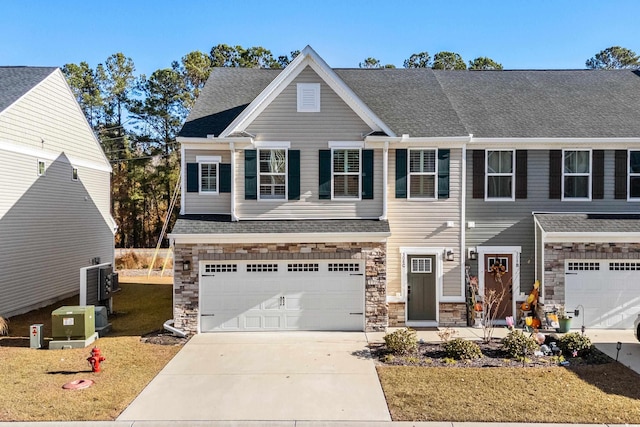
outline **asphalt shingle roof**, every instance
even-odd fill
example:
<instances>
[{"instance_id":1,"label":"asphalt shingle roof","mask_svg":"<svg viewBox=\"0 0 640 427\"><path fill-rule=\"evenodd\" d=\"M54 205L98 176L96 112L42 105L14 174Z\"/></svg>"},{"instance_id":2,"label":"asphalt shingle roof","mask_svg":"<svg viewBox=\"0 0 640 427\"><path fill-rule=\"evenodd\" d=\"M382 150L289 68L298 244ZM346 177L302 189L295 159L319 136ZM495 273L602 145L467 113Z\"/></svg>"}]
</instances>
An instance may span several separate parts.
<instances>
[{"instance_id":1,"label":"asphalt shingle roof","mask_svg":"<svg viewBox=\"0 0 640 427\"><path fill-rule=\"evenodd\" d=\"M424 69L334 69L336 73L377 116L398 135L407 134L413 137L462 136L472 134L476 137L640 137L640 74L635 70L613 70L451 71ZM209 134L219 135L282 70L229 68L216 68L212 73L179 136L204 137Z\"/></svg>"},{"instance_id":2,"label":"asphalt shingle roof","mask_svg":"<svg viewBox=\"0 0 640 427\"><path fill-rule=\"evenodd\" d=\"M293 233L297 234L303 233L390 233L388 221L370 220L275 220L241 221L232 222L229 216L221 215L183 215L177 219L171 234L234 234L257 233L264 234Z\"/></svg>"},{"instance_id":3,"label":"asphalt shingle roof","mask_svg":"<svg viewBox=\"0 0 640 427\"><path fill-rule=\"evenodd\" d=\"M640 233L640 214L575 214L549 213L547 214L535 214L535 216L545 232L570 233L592 233L596 232L605 233Z\"/></svg>"},{"instance_id":4,"label":"asphalt shingle roof","mask_svg":"<svg viewBox=\"0 0 640 427\"><path fill-rule=\"evenodd\" d=\"M5 110L22 96L57 69L54 67L6 67L0 66L0 112Z\"/></svg>"}]
</instances>

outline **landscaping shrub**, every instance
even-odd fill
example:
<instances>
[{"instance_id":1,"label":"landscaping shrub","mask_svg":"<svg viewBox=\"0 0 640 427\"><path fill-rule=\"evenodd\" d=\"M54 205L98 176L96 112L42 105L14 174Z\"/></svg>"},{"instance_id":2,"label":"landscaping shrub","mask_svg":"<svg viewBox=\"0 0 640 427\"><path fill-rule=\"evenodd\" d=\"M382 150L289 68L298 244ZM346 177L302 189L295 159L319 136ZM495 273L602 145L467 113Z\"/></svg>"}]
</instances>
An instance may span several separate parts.
<instances>
[{"instance_id":1,"label":"landscaping shrub","mask_svg":"<svg viewBox=\"0 0 640 427\"><path fill-rule=\"evenodd\" d=\"M404 328L384 336L384 340L387 348L391 353L400 355L414 353L417 349L418 342L415 330L408 328Z\"/></svg>"},{"instance_id":2,"label":"landscaping shrub","mask_svg":"<svg viewBox=\"0 0 640 427\"><path fill-rule=\"evenodd\" d=\"M0 336L7 335L9 330L8 320L1 316L0 317Z\"/></svg>"},{"instance_id":3,"label":"landscaping shrub","mask_svg":"<svg viewBox=\"0 0 640 427\"><path fill-rule=\"evenodd\" d=\"M521 330L512 330L502 341L502 348L511 358L520 359L528 355L532 355L539 347L536 341L533 337L525 335Z\"/></svg>"},{"instance_id":4,"label":"landscaping shrub","mask_svg":"<svg viewBox=\"0 0 640 427\"><path fill-rule=\"evenodd\" d=\"M573 357L575 351L575 356L585 356L591 352L592 343L588 337L577 332L574 332L566 334L559 339L558 345L566 357Z\"/></svg>"},{"instance_id":5,"label":"landscaping shrub","mask_svg":"<svg viewBox=\"0 0 640 427\"><path fill-rule=\"evenodd\" d=\"M480 358L482 354L479 346L477 343L460 338L456 338L442 344L447 356L458 360L465 359L469 360L474 359Z\"/></svg>"}]
</instances>

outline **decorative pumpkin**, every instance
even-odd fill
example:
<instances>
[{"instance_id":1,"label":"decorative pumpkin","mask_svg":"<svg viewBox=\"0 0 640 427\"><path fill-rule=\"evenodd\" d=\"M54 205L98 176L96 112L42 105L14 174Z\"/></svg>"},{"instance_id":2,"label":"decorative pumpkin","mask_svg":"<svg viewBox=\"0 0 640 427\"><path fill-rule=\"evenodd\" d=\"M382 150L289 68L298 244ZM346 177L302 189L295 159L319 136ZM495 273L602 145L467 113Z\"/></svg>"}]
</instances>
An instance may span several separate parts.
<instances>
[{"instance_id":1,"label":"decorative pumpkin","mask_svg":"<svg viewBox=\"0 0 640 427\"><path fill-rule=\"evenodd\" d=\"M531 326L536 329L541 327L541 323L540 319L536 318L533 318L532 320L532 324Z\"/></svg>"},{"instance_id":2,"label":"decorative pumpkin","mask_svg":"<svg viewBox=\"0 0 640 427\"><path fill-rule=\"evenodd\" d=\"M480 303L476 303L474 306L475 311L481 312L483 309L482 304Z\"/></svg>"},{"instance_id":3,"label":"decorative pumpkin","mask_svg":"<svg viewBox=\"0 0 640 427\"><path fill-rule=\"evenodd\" d=\"M530 311L531 309L531 308L530 304L525 302L526 303L522 303L521 308L524 311Z\"/></svg>"}]
</instances>

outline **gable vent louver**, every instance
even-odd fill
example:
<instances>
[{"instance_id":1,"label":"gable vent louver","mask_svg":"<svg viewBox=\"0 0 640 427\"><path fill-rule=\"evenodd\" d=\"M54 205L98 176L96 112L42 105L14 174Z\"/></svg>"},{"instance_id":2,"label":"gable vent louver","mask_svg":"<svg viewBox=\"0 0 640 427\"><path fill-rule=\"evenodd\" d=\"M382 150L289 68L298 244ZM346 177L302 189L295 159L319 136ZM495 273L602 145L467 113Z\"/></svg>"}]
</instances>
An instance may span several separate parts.
<instances>
[{"instance_id":1,"label":"gable vent louver","mask_svg":"<svg viewBox=\"0 0 640 427\"><path fill-rule=\"evenodd\" d=\"M297 86L297 112L320 112L320 83L299 83Z\"/></svg>"}]
</instances>

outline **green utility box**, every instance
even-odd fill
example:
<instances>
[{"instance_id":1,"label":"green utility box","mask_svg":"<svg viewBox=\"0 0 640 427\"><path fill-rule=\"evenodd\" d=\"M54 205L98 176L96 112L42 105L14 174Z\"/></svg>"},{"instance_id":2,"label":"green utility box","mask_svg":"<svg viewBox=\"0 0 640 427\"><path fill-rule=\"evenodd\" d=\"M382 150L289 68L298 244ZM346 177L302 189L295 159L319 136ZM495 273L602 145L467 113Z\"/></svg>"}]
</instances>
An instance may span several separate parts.
<instances>
[{"instance_id":1,"label":"green utility box","mask_svg":"<svg viewBox=\"0 0 640 427\"><path fill-rule=\"evenodd\" d=\"M85 340L91 337L95 332L95 309L92 304L87 306L64 306L57 309L52 312L52 334L53 340Z\"/></svg>"}]
</instances>

